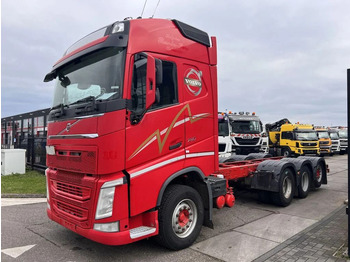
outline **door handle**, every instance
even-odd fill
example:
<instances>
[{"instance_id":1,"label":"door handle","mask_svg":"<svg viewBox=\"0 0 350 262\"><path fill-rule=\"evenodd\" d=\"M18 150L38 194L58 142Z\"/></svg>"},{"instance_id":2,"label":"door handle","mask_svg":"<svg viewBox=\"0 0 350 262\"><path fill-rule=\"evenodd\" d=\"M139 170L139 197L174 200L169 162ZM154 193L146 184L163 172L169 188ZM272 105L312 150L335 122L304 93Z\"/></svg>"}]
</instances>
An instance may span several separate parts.
<instances>
[{"instance_id":1,"label":"door handle","mask_svg":"<svg viewBox=\"0 0 350 262\"><path fill-rule=\"evenodd\" d=\"M169 150L173 150L177 148L181 147L182 143L183 142L179 142L173 145L170 145L169 148Z\"/></svg>"}]
</instances>

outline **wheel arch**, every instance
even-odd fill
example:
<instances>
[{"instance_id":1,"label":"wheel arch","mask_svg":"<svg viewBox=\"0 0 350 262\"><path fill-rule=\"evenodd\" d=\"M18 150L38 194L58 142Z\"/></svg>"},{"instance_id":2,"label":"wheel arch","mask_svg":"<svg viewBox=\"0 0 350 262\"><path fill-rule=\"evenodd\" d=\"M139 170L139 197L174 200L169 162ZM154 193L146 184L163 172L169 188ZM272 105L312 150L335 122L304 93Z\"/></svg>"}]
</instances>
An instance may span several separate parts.
<instances>
[{"instance_id":1,"label":"wheel arch","mask_svg":"<svg viewBox=\"0 0 350 262\"><path fill-rule=\"evenodd\" d=\"M293 162L289 161L273 160L265 160L258 165L257 170L254 174L252 180L251 188L268 191L277 192L279 191L279 183L281 174L286 168L290 168L292 171L295 178L296 174L296 168Z\"/></svg>"},{"instance_id":2,"label":"wheel arch","mask_svg":"<svg viewBox=\"0 0 350 262\"><path fill-rule=\"evenodd\" d=\"M195 189L200 195L203 201L204 209L204 220L203 224L208 227L213 228L212 217L213 202L212 199L212 193L210 185L207 181L206 177L202 171L197 167L187 167L187 168L180 170L168 177L166 181L163 184L158 195L157 204L158 208L161 204L164 193L169 186L173 184L187 185Z\"/></svg>"}]
</instances>

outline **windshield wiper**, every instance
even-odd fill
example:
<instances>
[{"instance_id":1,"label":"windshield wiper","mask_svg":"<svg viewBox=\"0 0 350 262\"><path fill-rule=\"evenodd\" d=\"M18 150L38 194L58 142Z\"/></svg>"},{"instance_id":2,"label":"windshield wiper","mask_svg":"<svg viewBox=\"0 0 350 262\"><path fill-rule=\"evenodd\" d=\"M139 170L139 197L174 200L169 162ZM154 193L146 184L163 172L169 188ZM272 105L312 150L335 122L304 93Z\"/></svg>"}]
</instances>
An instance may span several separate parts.
<instances>
[{"instance_id":1,"label":"windshield wiper","mask_svg":"<svg viewBox=\"0 0 350 262\"><path fill-rule=\"evenodd\" d=\"M54 117L58 117L64 115L65 112L64 111L65 108L69 108L69 106L68 105L64 105L62 102L61 104L59 104L51 108L50 113ZM57 110L58 109L60 110Z\"/></svg>"},{"instance_id":2,"label":"windshield wiper","mask_svg":"<svg viewBox=\"0 0 350 262\"><path fill-rule=\"evenodd\" d=\"M77 114L91 112L91 111L95 111L97 110L96 101L96 97L94 96L90 96L83 98L72 103L70 105L80 104L86 102L91 102L87 104L82 104L79 108L79 106L75 109L75 113Z\"/></svg>"},{"instance_id":3,"label":"windshield wiper","mask_svg":"<svg viewBox=\"0 0 350 262\"><path fill-rule=\"evenodd\" d=\"M90 96L83 98L76 101L68 105L72 105L81 103L86 102L90 102L90 101L94 103L95 105L96 100L95 96Z\"/></svg>"}]
</instances>

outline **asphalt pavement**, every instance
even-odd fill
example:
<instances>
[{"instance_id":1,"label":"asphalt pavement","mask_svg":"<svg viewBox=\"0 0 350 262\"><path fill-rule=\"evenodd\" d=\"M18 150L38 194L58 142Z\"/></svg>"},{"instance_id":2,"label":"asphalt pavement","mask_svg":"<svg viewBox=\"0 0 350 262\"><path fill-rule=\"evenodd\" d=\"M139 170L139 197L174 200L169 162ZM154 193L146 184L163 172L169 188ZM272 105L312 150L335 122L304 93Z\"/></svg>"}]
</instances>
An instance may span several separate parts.
<instances>
[{"instance_id":1,"label":"asphalt pavement","mask_svg":"<svg viewBox=\"0 0 350 262\"><path fill-rule=\"evenodd\" d=\"M343 200L347 199L348 178L347 163L347 155L337 156L325 157L330 169L328 176L328 184L316 190L312 191L306 199L299 199L295 198L290 206L284 208L262 203L258 199L256 193L244 190L235 191L236 205L232 208L215 209L213 217L214 230L203 227L200 235L194 245L187 249L175 252L159 246L151 239L123 246L107 246L93 242L78 235L49 220L46 215L46 206L45 199L10 199L2 198L1 219L1 261L123 261L262 261L347 261L340 256L347 249L343 246L347 241L347 217Z\"/></svg>"}]
</instances>

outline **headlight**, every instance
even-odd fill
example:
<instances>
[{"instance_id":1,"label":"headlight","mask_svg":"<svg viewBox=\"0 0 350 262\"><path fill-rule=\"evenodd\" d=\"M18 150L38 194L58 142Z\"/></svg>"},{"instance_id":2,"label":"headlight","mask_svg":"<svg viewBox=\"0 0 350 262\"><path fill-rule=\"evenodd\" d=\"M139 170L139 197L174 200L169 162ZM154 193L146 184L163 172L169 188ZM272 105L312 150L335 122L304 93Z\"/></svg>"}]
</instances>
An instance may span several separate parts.
<instances>
[{"instance_id":1,"label":"headlight","mask_svg":"<svg viewBox=\"0 0 350 262\"><path fill-rule=\"evenodd\" d=\"M119 185L122 185L124 182L123 178L119 178L121 179L118 179L106 182L102 185L100 192L97 206L96 211L95 219L100 219L112 216L113 204L114 201L115 187Z\"/></svg>"},{"instance_id":2,"label":"headlight","mask_svg":"<svg viewBox=\"0 0 350 262\"><path fill-rule=\"evenodd\" d=\"M101 188L98 201L96 212L95 219L100 219L112 216L113 204L114 199L115 187L111 187L107 188Z\"/></svg>"}]
</instances>

